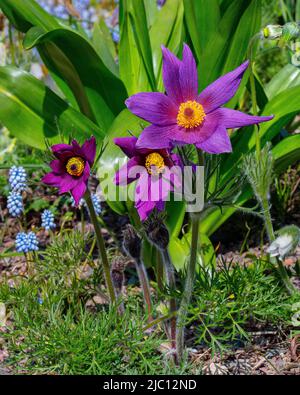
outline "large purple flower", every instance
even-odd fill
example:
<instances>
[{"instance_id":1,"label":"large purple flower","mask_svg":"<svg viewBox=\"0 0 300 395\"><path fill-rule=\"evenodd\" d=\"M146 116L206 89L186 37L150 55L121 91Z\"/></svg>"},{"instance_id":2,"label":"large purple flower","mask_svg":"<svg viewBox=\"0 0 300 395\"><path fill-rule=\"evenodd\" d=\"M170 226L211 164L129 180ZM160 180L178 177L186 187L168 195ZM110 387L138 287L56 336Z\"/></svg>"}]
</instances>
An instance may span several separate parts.
<instances>
[{"instance_id":1,"label":"large purple flower","mask_svg":"<svg viewBox=\"0 0 300 395\"><path fill-rule=\"evenodd\" d=\"M132 137L115 138L114 141L130 159L116 174L114 182L118 185L126 185L137 180L135 195L135 205L142 221L146 220L154 207L159 211L163 210L170 191L173 191L181 186L181 172L179 171L182 166L179 156L166 149L155 150L151 149L139 149L136 145L138 138Z\"/></svg>"},{"instance_id":2,"label":"large purple flower","mask_svg":"<svg viewBox=\"0 0 300 395\"><path fill-rule=\"evenodd\" d=\"M76 140L72 141L71 145L61 144L53 145L51 148L54 155L57 159L51 161L50 166L52 171L43 177L42 182L51 186L59 188L59 193L62 194L68 192L72 194L76 205L78 205L80 200L84 195L86 191L91 168L95 160L96 148L96 142L95 137L92 137L86 141L81 147Z\"/></svg>"},{"instance_id":3,"label":"large purple flower","mask_svg":"<svg viewBox=\"0 0 300 395\"><path fill-rule=\"evenodd\" d=\"M136 115L153 124L144 129L137 143L138 148L170 148L175 145L190 144L195 144L198 148L210 153L232 152L231 142L226 129L261 123L272 119L274 117L265 117L251 116L238 111L221 107L235 95L249 62L244 63L236 69L221 77L198 94L198 78L195 60L189 47L185 43L183 51L183 57L182 62L167 49L163 47L163 80L167 95L156 92L138 93L127 99L126 104L129 110Z\"/></svg>"}]
</instances>

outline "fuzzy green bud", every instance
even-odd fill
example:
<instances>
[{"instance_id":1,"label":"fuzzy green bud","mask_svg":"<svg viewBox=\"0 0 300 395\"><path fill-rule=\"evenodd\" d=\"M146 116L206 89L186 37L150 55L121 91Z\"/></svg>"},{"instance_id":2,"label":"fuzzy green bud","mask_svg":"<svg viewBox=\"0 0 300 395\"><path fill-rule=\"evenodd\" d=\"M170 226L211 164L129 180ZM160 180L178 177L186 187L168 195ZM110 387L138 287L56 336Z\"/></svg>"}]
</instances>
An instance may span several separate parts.
<instances>
[{"instance_id":1,"label":"fuzzy green bud","mask_svg":"<svg viewBox=\"0 0 300 395\"><path fill-rule=\"evenodd\" d=\"M264 39L271 40L275 40L281 37L282 35L282 30L283 30L282 26L278 25L267 25L261 32L261 37Z\"/></svg>"}]
</instances>

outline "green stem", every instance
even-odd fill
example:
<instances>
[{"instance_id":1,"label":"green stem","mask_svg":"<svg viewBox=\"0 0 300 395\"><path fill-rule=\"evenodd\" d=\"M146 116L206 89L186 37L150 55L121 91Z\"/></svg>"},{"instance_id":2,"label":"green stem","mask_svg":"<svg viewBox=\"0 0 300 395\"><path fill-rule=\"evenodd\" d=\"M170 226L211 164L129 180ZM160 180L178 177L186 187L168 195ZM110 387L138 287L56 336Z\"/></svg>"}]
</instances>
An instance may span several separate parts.
<instances>
[{"instance_id":1,"label":"green stem","mask_svg":"<svg viewBox=\"0 0 300 395\"><path fill-rule=\"evenodd\" d=\"M161 294L163 290L163 280L164 272L162 258L161 254L159 250L160 249L156 249L156 277L158 289Z\"/></svg>"},{"instance_id":2,"label":"green stem","mask_svg":"<svg viewBox=\"0 0 300 395\"><path fill-rule=\"evenodd\" d=\"M199 241L199 228L200 220L198 215L192 217L192 232L191 249L190 260L187 269L187 274L186 279L185 286L180 307L178 312L177 329L177 354L179 361L182 361L184 352L184 338L185 324L187 317L188 313L188 309L190 302L192 294L194 283L196 268L198 247Z\"/></svg>"},{"instance_id":3,"label":"green stem","mask_svg":"<svg viewBox=\"0 0 300 395\"><path fill-rule=\"evenodd\" d=\"M277 258L271 258L271 262L276 266L281 279L289 294L293 294L296 290L291 282L285 267L284 266L281 260ZM270 211L269 203L267 197L265 197L262 202L262 206L263 208L266 228L268 236L270 242L273 242L275 239L275 233L273 227Z\"/></svg>"},{"instance_id":4,"label":"green stem","mask_svg":"<svg viewBox=\"0 0 300 395\"><path fill-rule=\"evenodd\" d=\"M176 285L174 270L169 253L167 249L163 250L161 250L162 256L164 263L166 274L166 276L167 284L171 292L174 292ZM170 335L172 347L175 351L176 349L176 319L175 314L177 309L175 297L171 296L170 301L170 313L172 317L170 321Z\"/></svg>"},{"instance_id":5,"label":"green stem","mask_svg":"<svg viewBox=\"0 0 300 395\"><path fill-rule=\"evenodd\" d=\"M275 235L272 222L270 211L269 203L267 197L265 197L262 201L262 206L264 214L265 223L268 236L270 242L273 242L275 239Z\"/></svg>"},{"instance_id":6,"label":"green stem","mask_svg":"<svg viewBox=\"0 0 300 395\"><path fill-rule=\"evenodd\" d=\"M109 294L111 303L113 303L116 301L116 297L114 288L113 283L111 277L110 268L107 256L106 251L104 240L102 235L100 226L97 217L93 204L90 192L91 191L87 190L85 197L86 202L88 207L91 219L93 223L96 235L97 241L98 246L102 261L105 279Z\"/></svg>"},{"instance_id":7,"label":"green stem","mask_svg":"<svg viewBox=\"0 0 300 395\"><path fill-rule=\"evenodd\" d=\"M152 306L151 295L148 277L145 267L142 261L136 261L136 268L143 293L145 303L147 307L148 313L148 322L152 321L153 320L152 313Z\"/></svg>"}]
</instances>

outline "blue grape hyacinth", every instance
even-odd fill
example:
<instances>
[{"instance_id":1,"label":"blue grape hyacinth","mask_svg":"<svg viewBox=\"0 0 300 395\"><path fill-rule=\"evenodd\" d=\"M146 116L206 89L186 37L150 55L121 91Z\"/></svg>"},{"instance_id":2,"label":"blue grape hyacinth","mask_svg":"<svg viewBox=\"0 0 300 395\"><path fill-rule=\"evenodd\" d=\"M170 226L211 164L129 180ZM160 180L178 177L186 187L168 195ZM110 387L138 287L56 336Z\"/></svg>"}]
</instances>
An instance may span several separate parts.
<instances>
[{"instance_id":1,"label":"blue grape hyacinth","mask_svg":"<svg viewBox=\"0 0 300 395\"><path fill-rule=\"evenodd\" d=\"M12 190L12 191L17 192L21 192L25 190L27 186L27 174L25 170L22 166L13 166L10 168L9 175L9 183Z\"/></svg>"},{"instance_id":2,"label":"blue grape hyacinth","mask_svg":"<svg viewBox=\"0 0 300 395\"><path fill-rule=\"evenodd\" d=\"M16 248L17 252L21 253L25 253L28 252L27 243L27 235L25 232L21 232L17 234L16 239Z\"/></svg>"},{"instance_id":3,"label":"blue grape hyacinth","mask_svg":"<svg viewBox=\"0 0 300 395\"><path fill-rule=\"evenodd\" d=\"M50 230L55 228L56 226L55 222L54 221L54 214L49 210L44 210L41 217L42 221L42 227L46 229L44 230L50 231Z\"/></svg>"},{"instance_id":4,"label":"blue grape hyacinth","mask_svg":"<svg viewBox=\"0 0 300 395\"><path fill-rule=\"evenodd\" d=\"M20 193L16 192L10 192L8 196L7 203L7 207L10 215L14 216L12 217L17 217L21 215L22 214L24 209L23 204L22 197Z\"/></svg>"},{"instance_id":5,"label":"blue grape hyacinth","mask_svg":"<svg viewBox=\"0 0 300 395\"><path fill-rule=\"evenodd\" d=\"M96 214L99 215L101 212L102 211L101 206L101 202L99 198L96 194L93 194L92 196L92 200Z\"/></svg>"},{"instance_id":6,"label":"blue grape hyacinth","mask_svg":"<svg viewBox=\"0 0 300 395\"><path fill-rule=\"evenodd\" d=\"M27 244L29 252L34 251L38 251L39 249L38 245L38 241L35 233L31 231L27 235Z\"/></svg>"},{"instance_id":7,"label":"blue grape hyacinth","mask_svg":"<svg viewBox=\"0 0 300 395\"><path fill-rule=\"evenodd\" d=\"M34 232L30 231L27 235L25 232L19 232L16 237L16 248L17 252L22 253L26 253L36 251L38 251L38 241L36 236Z\"/></svg>"}]
</instances>

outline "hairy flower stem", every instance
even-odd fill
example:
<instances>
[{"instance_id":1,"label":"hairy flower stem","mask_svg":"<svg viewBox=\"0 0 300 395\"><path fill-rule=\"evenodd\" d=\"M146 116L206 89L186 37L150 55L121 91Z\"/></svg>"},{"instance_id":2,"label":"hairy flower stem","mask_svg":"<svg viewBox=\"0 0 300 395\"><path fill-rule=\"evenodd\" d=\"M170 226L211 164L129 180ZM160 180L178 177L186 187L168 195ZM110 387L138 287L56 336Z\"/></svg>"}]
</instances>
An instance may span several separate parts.
<instances>
[{"instance_id":1,"label":"hairy flower stem","mask_svg":"<svg viewBox=\"0 0 300 395\"><path fill-rule=\"evenodd\" d=\"M184 339L185 325L188 313L188 309L192 294L194 283L196 267L197 260L197 256L199 240L199 228L200 220L198 215L192 217L192 232L191 249L190 260L187 268L187 272L184 291L183 294L182 299L178 313L177 324L177 356L180 363L183 359L184 351Z\"/></svg>"},{"instance_id":2,"label":"hairy flower stem","mask_svg":"<svg viewBox=\"0 0 300 395\"><path fill-rule=\"evenodd\" d=\"M163 290L163 285L164 269L161 252L160 252L158 248L156 251L156 277L158 288L161 294Z\"/></svg>"},{"instance_id":3,"label":"hairy flower stem","mask_svg":"<svg viewBox=\"0 0 300 395\"><path fill-rule=\"evenodd\" d=\"M171 292L174 292L176 285L174 271L173 267L169 253L167 249L163 250L161 250L163 260L165 268L167 284ZM170 334L172 349L176 350L176 319L175 315L177 308L176 304L176 300L173 296L170 299L170 314L173 315L170 321Z\"/></svg>"},{"instance_id":4,"label":"hairy flower stem","mask_svg":"<svg viewBox=\"0 0 300 395\"><path fill-rule=\"evenodd\" d=\"M277 267L277 269L281 279L289 294L293 294L296 290L295 288L291 282L285 267L284 266L281 260L275 257L274 256L271 260ZM275 235L272 222L269 203L267 197L265 197L261 202L264 213L265 223L266 228L268 236L270 242L273 242L275 239Z\"/></svg>"},{"instance_id":5,"label":"hairy flower stem","mask_svg":"<svg viewBox=\"0 0 300 395\"><path fill-rule=\"evenodd\" d=\"M148 313L148 322L150 322L153 320L152 313L152 305L150 289L148 277L145 266L141 260L136 260L135 262L140 284L141 284L144 300L147 307Z\"/></svg>"},{"instance_id":6,"label":"hairy flower stem","mask_svg":"<svg viewBox=\"0 0 300 395\"><path fill-rule=\"evenodd\" d=\"M111 276L109 263L107 257L105 245L101 231L101 230L93 204L91 195L89 190L86 191L85 198L88 207L91 219L93 223L96 235L97 241L98 246L102 261L104 273L104 275L110 298L110 300L113 304L116 300L116 296Z\"/></svg>"}]
</instances>

